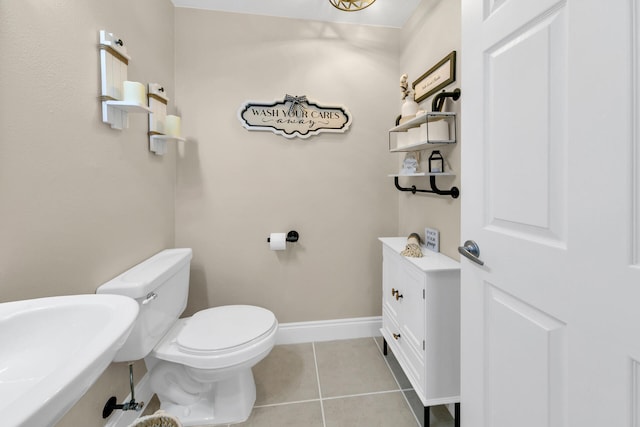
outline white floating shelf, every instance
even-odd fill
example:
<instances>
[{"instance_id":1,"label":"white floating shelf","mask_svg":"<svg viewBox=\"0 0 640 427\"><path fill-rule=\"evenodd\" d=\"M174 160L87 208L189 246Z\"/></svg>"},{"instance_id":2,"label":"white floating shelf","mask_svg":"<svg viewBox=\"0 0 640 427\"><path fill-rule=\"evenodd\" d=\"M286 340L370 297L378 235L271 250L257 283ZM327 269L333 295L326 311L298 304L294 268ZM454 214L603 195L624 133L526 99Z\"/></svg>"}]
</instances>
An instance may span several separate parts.
<instances>
[{"instance_id":1,"label":"white floating shelf","mask_svg":"<svg viewBox=\"0 0 640 427\"><path fill-rule=\"evenodd\" d=\"M102 105L102 121L108 124L114 129L122 130L128 127L128 113L140 113L147 114L151 111L144 102L138 103L139 100L126 95L125 83L128 79L127 69L131 57L127 54L127 50L122 40L112 33L103 30L99 31L99 41L101 92L100 100Z\"/></svg>"},{"instance_id":2,"label":"white floating shelf","mask_svg":"<svg viewBox=\"0 0 640 427\"><path fill-rule=\"evenodd\" d=\"M151 140L170 141L180 141L185 142L187 138L173 136L165 135L150 135Z\"/></svg>"},{"instance_id":3,"label":"white floating shelf","mask_svg":"<svg viewBox=\"0 0 640 427\"><path fill-rule=\"evenodd\" d=\"M456 114L451 112L434 112L423 114L394 127L389 130L389 151L393 153L418 151L431 149L438 146L444 146L456 143L455 122L456 118Z\"/></svg>"},{"instance_id":4,"label":"white floating shelf","mask_svg":"<svg viewBox=\"0 0 640 427\"><path fill-rule=\"evenodd\" d=\"M153 135L149 135L150 140L149 145L149 150L157 155L163 155L167 153L167 142L172 141L186 141L185 138L167 135L151 134Z\"/></svg>"},{"instance_id":5,"label":"white floating shelf","mask_svg":"<svg viewBox=\"0 0 640 427\"><path fill-rule=\"evenodd\" d=\"M156 83L148 83L147 99L150 111L149 118L149 150L157 155L163 155L167 153L167 142L176 141L186 142L186 139L182 137L168 134L180 134L180 117L167 115L167 106L169 99L163 85ZM172 122L168 124L168 118L173 118Z\"/></svg>"},{"instance_id":6,"label":"white floating shelf","mask_svg":"<svg viewBox=\"0 0 640 427\"><path fill-rule=\"evenodd\" d=\"M128 113L140 113L147 114L151 112L151 109L146 106L142 104L132 103L127 101L123 101L109 100L110 101L105 101L106 105Z\"/></svg>"},{"instance_id":7,"label":"white floating shelf","mask_svg":"<svg viewBox=\"0 0 640 427\"><path fill-rule=\"evenodd\" d=\"M417 127L424 123L431 121L435 121L444 118L451 117L455 117L456 113L450 112L430 112L421 115L401 124L390 129L389 132L395 132L408 130L410 128Z\"/></svg>"},{"instance_id":8,"label":"white floating shelf","mask_svg":"<svg viewBox=\"0 0 640 427\"><path fill-rule=\"evenodd\" d=\"M422 150L431 148L435 146L444 145L448 145L453 144L457 141L453 140L432 140L428 141L423 141L416 143L408 145L395 148L388 150L391 152L410 152Z\"/></svg>"},{"instance_id":9,"label":"white floating shelf","mask_svg":"<svg viewBox=\"0 0 640 427\"><path fill-rule=\"evenodd\" d=\"M436 173L426 172L422 172L424 173L404 174L389 174L388 177L415 177L434 176L456 176L456 174L452 172Z\"/></svg>"}]
</instances>

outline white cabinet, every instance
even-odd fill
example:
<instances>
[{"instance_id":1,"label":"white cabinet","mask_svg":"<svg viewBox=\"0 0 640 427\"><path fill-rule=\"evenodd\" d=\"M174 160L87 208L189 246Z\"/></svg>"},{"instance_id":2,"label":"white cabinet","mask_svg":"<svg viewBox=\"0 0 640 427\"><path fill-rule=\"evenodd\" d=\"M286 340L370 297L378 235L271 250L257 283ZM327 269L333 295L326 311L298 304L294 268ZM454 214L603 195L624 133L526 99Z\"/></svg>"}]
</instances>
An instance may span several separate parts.
<instances>
[{"instance_id":1,"label":"white cabinet","mask_svg":"<svg viewBox=\"0 0 640 427\"><path fill-rule=\"evenodd\" d=\"M456 403L456 413L459 413L460 391L460 267L458 262L442 254L424 250L423 258L411 258L400 255L407 242L405 237L379 239L383 245L383 305L382 312L383 324L381 332L385 341L385 349L390 348L425 407L442 404ZM457 416L456 425L460 424Z\"/></svg>"}]
</instances>

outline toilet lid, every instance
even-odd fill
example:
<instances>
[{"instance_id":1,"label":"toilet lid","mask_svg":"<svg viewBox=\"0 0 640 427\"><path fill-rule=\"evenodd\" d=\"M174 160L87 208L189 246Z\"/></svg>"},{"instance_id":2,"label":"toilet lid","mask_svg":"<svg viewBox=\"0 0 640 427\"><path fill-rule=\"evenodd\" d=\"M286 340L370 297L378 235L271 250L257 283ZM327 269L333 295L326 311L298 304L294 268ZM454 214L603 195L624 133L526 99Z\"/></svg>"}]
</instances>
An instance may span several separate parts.
<instances>
[{"instance_id":1,"label":"toilet lid","mask_svg":"<svg viewBox=\"0 0 640 427\"><path fill-rule=\"evenodd\" d=\"M244 305L232 305L212 308L198 312L190 318L176 339L176 343L181 350L190 353L214 352L240 346L253 340L272 330L276 321L274 314L270 311L260 307Z\"/></svg>"}]
</instances>

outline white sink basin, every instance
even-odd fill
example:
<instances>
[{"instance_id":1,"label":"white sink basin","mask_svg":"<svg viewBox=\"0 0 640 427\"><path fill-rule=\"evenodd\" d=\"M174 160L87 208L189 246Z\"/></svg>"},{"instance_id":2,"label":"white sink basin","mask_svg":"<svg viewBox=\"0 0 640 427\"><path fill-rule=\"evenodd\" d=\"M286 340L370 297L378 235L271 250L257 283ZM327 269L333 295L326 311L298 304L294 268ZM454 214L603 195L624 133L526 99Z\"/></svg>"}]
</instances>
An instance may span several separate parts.
<instances>
[{"instance_id":1,"label":"white sink basin","mask_svg":"<svg viewBox=\"0 0 640 427\"><path fill-rule=\"evenodd\" d=\"M4 303L0 305L0 424L7 427L28 426L52 426L72 407L109 365L118 349L123 345L131 330L138 312L138 304L131 298L118 295L98 295L90 294L44 298Z\"/></svg>"}]
</instances>

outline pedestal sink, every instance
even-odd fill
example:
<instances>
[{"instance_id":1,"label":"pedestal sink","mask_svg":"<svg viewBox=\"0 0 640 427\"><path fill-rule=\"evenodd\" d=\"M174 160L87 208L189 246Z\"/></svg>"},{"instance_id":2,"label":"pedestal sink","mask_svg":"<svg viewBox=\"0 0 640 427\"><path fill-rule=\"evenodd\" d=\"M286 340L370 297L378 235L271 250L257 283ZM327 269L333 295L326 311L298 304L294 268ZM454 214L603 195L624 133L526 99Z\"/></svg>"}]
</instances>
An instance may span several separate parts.
<instances>
[{"instance_id":1,"label":"pedestal sink","mask_svg":"<svg viewBox=\"0 0 640 427\"><path fill-rule=\"evenodd\" d=\"M92 295L87 294L44 298L11 302L0 304L0 425L8 427L28 427L53 426L77 401L89 388L107 367L128 336L138 313L138 305L132 298L116 295Z\"/></svg>"}]
</instances>

